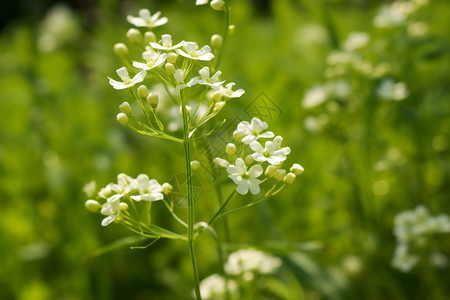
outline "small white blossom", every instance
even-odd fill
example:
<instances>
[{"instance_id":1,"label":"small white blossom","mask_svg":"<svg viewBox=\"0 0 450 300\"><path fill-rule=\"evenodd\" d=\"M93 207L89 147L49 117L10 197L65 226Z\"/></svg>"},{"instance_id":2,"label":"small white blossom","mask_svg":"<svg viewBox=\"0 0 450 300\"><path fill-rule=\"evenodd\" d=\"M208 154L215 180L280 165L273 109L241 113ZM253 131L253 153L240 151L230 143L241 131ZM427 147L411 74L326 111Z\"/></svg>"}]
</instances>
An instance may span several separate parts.
<instances>
[{"instance_id":1,"label":"small white blossom","mask_svg":"<svg viewBox=\"0 0 450 300\"><path fill-rule=\"evenodd\" d=\"M120 82L108 77L109 81L109 82L113 87L114 89L119 90L129 88L135 85L135 84L143 81L146 75L146 71L142 70L138 73L131 79L126 68L122 66L122 68L116 70L117 74L118 74L122 81L123 82Z\"/></svg>"},{"instance_id":2,"label":"small white blossom","mask_svg":"<svg viewBox=\"0 0 450 300\"><path fill-rule=\"evenodd\" d=\"M198 47L196 43L192 42L185 42L183 47L185 51L184 51L180 49L177 50L180 55L185 57L189 59L205 61L209 61L214 58L214 56L211 52L211 48L207 45L198 50Z\"/></svg>"},{"instance_id":3,"label":"small white blossom","mask_svg":"<svg viewBox=\"0 0 450 300\"><path fill-rule=\"evenodd\" d=\"M323 103L327 100L328 95L327 91L324 87L320 86L315 86L307 91L302 101L302 104L304 108L311 108L319 105Z\"/></svg>"},{"instance_id":4,"label":"small white blossom","mask_svg":"<svg viewBox=\"0 0 450 300\"><path fill-rule=\"evenodd\" d=\"M346 41L344 43L343 48L347 51L353 51L358 49L363 48L368 44L369 40L369 36L367 33L363 32L351 32L348 36Z\"/></svg>"},{"instance_id":5,"label":"small white blossom","mask_svg":"<svg viewBox=\"0 0 450 300\"><path fill-rule=\"evenodd\" d=\"M224 87L221 85L218 86L214 85L210 86L215 89L217 93L219 93L221 96L229 98L237 98L242 96L245 92L243 89L239 89L235 91L232 90L232 89L235 84L235 83L231 82L233 83L229 83Z\"/></svg>"},{"instance_id":6,"label":"small white blossom","mask_svg":"<svg viewBox=\"0 0 450 300\"><path fill-rule=\"evenodd\" d=\"M195 77L190 80L187 84L187 86L192 86L196 84L206 85L211 86L218 86L222 85L225 81L220 81L219 78L220 74L221 76L221 71L217 71L213 76L210 76L210 71L209 67L205 67L199 70L200 77Z\"/></svg>"},{"instance_id":7,"label":"small white blossom","mask_svg":"<svg viewBox=\"0 0 450 300\"><path fill-rule=\"evenodd\" d=\"M256 152L251 155L255 161L262 162L266 161L273 165L278 165L282 162L286 160L286 155L290 153L290 148L286 147L281 149L277 149L277 143L270 141L266 141L264 149L258 141L254 141L250 143L250 148Z\"/></svg>"},{"instance_id":8,"label":"small white blossom","mask_svg":"<svg viewBox=\"0 0 450 300\"><path fill-rule=\"evenodd\" d=\"M155 49L167 51L173 50L179 48L183 46L184 42L184 41L181 42L175 45L173 45L172 39L171 35L167 34L165 34L161 36L161 44L160 44L153 42L150 43L150 46Z\"/></svg>"},{"instance_id":9,"label":"small white blossom","mask_svg":"<svg viewBox=\"0 0 450 300\"><path fill-rule=\"evenodd\" d=\"M139 195L131 196L131 199L138 201L144 200L147 201L155 201L164 199L162 194L163 190L162 186L154 179L149 180L149 177L145 174L140 174L137 178L137 186Z\"/></svg>"},{"instance_id":10,"label":"small white blossom","mask_svg":"<svg viewBox=\"0 0 450 300\"><path fill-rule=\"evenodd\" d=\"M405 99L408 95L408 90L405 83L404 82L400 82L394 83L394 81L390 79L387 79L382 81L382 82L378 88L377 92L380 97L386 100L391 100L400 101Z\"/></svg>"},{"instance_id":11,"label":"small white blossom","mask_svg":"<svg viewBox=\"0 0 450 300\"><path fill-rule=\"evenodd\" d=\"M161 54L155 53L149 52L151 51L147 51L142 54L143 58L146 62L147 63L142 63L133 61L133 66L139 69L146 70L150 70L159 66L163 64L167 58L167 54L165 53Z\"/></svg>"},{"instance_id":12,"label":"small white blossom","mask_svg":"<svg viewBox=\"0 0 450 300\"><path fill-rule=\"evenodd\" d=\"M252 118L251 122L243 121L237 125L237 129L233 132L233 136L236 140L241 141L245 144L250 144L251 142L260 138L270 138L274 137L274 133L270 131L264 132L268 127L267 123L257 118Z\"/></svg>"},{"instance_id":13,"label":"small white blossom","mask_svg":"<svg viewBox=\"0 0 450 300\"><path fill-rule=\"evenodd\" d=\"M395 268L403 272L408 272L418 263L420 258L418 255L414 255L410 253L408 248L406 245L402 244L397 246L395 250L394 255L391 261L391 265Z\"/></svg>"},{"instance_id":14,"label":"small white blossom","mask_svg":"<svg viewBox=\"0 0 450 300\"><path fill-rule=\"evenodd\" d=\"M148 9L143 9L139 10L139 17L135 17L130 15L128 16L127 17L128 22L136 26L137 27L145 27L152 28L160 26L165 24L168 22L168 18L164 17L160 18L161 12L159 11L152 15Z\"/></svg>"},{"instance_id":15,"label":"small white blossom","mask_svg":"<svg viewBox=\"0 0 450 300\"><path fill-rule=\"evenodd\" d=\"M247 166L242 158L237 158L235 164L236 165L231 165L227 167L227 172L229 173L228 177L232 179L234 183L238 185L236 190L239 194L243 195L247 194L250 188L251 194L257 194L261 191L259 185L261 181L255 178L260 176L263 172L263 170L261 166L257 164L252 166L248 171Z\"/></svg>"},{"instance_id":16,"label":"small white blossom","mask_svg":"<svg viewBox=\"0 0 450 300\"><path fill-rule=\"evenodd\" d=\"M203 279L200 283L200 291L203 299L207 300L210 299L221 299L225 296L227 291L233 293L237 293L237 283L233 280L227 280L219 274L213 274Z\"/></svg>"},{"instance_id":17,"label":"small white blossom","mask_svg":"<svg viewBox=\"0 0 450 300\"><path fill-rule=\"evenodd\" d=\"M103 204L101 211L101 214L106 215L107 217L103 219L101 224L102 226L106 226L110 224L119 217L120 213L121 213L120 206L120 197L110 197L107 202Z\"/></svg>"}]
</instances>

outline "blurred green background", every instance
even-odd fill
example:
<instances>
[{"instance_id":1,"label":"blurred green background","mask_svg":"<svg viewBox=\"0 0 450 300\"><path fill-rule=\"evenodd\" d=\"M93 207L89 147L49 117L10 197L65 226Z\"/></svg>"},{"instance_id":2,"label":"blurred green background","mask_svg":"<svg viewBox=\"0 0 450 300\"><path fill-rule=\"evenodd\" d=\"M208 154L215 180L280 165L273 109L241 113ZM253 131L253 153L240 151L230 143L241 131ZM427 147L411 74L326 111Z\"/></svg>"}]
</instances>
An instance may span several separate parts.
<instances>
[{"instance_id":1,"label":"blurred green background","mask_svg":"<svg viewBox=\"0 0 450 300\"><path fill-rule=\"evenodd\" d=\"M385 30L374 28L372 20L380 4L390 1L339 0L267 1L234 0L232 4L231 21L237 28L228 43L221 66L225 78L246 90L246 94L229 105L221 114L222 118L239 115L263 94L279 107L281 113L266 119L273 131L283 136L286 144L292 148L290 159L303 165L306 172L275 198L231 216L229 220L232 241L236 244L260 246L282 257L294 252L304 255L304 260L286 264L283 270L293 278L284 280L305 299L445 299L450 295L449 268L432 268L425 260L407 275L392 268L389 264L396 244L392 232L394 215L423 203L433 214L450 212L450 37L449 33L450 1L434 0L415 17L428 24L428 33L420 39L409 39L403 30ZM186 248L181 242L162 241L145 250L122 248L97 256L92 255L98 249L130 234L118 226L100 227L100 216L89 213L84 207L83 185L94 179L102 186L115 180L117 174L123 172L134 177L144 172L162 182L183 171L182 148L168 142L145 138L121 126L115 120L119 104L128 99L113 90L106 80L122 64L112 52L113 43L125 41L127 14L137 15L138 8L160 11L170 19L168 24L155 30L157 34L170 33L177 40L191 40L206 44L213 33L223 33L223 16L207 6L196 7L193 1L22 1L2 1L0 44L0 299L189 299L193 283ZM379 81L350 73L347 78L354 89L346 101L331 113L324 105L308 109L302 107L302 100L309 89L326 80L327 56L342 45L348 33L367 31L372 42L364 56L376 65L380 59L391 64L395 79L406 83L410 95L403 101L384 101L373 96L373 87ZM213 240L206 236L197 243L201 278L219 270ZM206 195L196 204L205 221L212 211ZM441 235L438 240L439 251L450 255L450 236Z\"/></svg>"}]
</instances>

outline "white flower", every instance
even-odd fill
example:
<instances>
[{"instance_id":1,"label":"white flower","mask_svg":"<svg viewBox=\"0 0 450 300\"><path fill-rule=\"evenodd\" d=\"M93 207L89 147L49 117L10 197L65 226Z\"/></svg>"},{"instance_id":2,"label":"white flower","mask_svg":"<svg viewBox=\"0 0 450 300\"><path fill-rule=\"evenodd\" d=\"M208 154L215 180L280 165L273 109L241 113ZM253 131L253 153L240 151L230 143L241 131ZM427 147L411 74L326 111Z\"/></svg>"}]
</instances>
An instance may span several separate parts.
<instances>
[{"instance_id":1,"label":"white flower","mask_svg":"<svg viewBox=\"0 0 450 300\"><path fill-rule=\"evenodd\" d=\"M393 100L400 101L405 99L408 95L408 90L405 83L403 82L394 83L392 79L385 79L387 80L383 80L377 90L379 96L384 99L387 100Z\"/></svg>"},{"instance_id":2,"label":"white flower","mask_svg":"<svg viewBox=\"0 0 450 300\"><path fill-rule=\"evenodd\" d=\"M221 71L217 71L213 76L210 76L210 71L209 67L205 67L199 70L200 77L195 77L190 80L187 84L187 86L192 86L196 84L206 85L211 86L218 86L222 85L225 81L220 81L218 77L222 74Z\"/></svg>"},{"instance_id":3,"label":"white flower","mask_svg":"<svg viewBox=\"0 0 450 300\"><path fill-rule=\"evenodd\" d=\"M161 14L160 10L153 15L153 17L148 9L142 9L140 10L139 11L139 17L134 17L130 15L128 16L127 17L128 22L136 26L137 27L145 27L152 28L160 26L165 24L168 22L168 18L165 17L159 18Z\"/></svg>"},{"instance_id":4,"label":"white flower","mask_svg":"<svg viewBox=\"0 0 450 300\"><path fill-rule=\"evenodd\" d=\"M227 167L227 171L230 175L228 177L232 179L234 183L238 185L237 189L236 189L239 194L243 195L247 194L249 188L252 194L257 194L261 191L259 185L261 181L255 178L260 176L263 172L263 170L261 166L257 164L253 166L247 171L247 166L242 158L237 158L235 164L236 165L231 165Z\"/></svg>"},{"instance_id":5,"label":"white flower","mask_svg":"<svg viewBox=\"0 0 450 300\"><path fill-rule=\"evenodd\" d=\"M363 32L351 32L348 36L346 41L344 43L343 48L347 51L353 51L364 47L368 44L369 40L369 36L367 33Z\"/></svg>"},{"instance_id":6,"label":"white flower","mask_svg":"<svg viewBox=\"0 0 450 300\"><path fill-rule=\"evenodd\" d=\"M106 226L110 224L115 220L117 219L121 212L120 209L120 195L114 195L108 199L106 203L104 203L101 210L101 214L106 215L107 217L103 219L101 224L102 226Z\"/></svg>"},{"instance_id":7,"label":"white flower","mask_svg":"<svg viewBox=\"0 0 450 300\"><path fill-rule=\"evenodd\" d=\"M115 89L119 90L129 88L135 85L135 84L143 81L146 75L146 71L144 70L143 70L138 73L131 79L126 68L122 66L122 68L116 70L117 73L122 80L122 82L120 82L108 77L109 81L109 82L113 87Z\"/></svg>"},{"instance_id":8,"label":"white flower","mask_svg":"<svg viewBox=\"0 0 450 300\"><path fill-rule=\"evenodd\" d=\"M180 55L190 59L197 60L205 61L209 61L214 58L214 56L211 52L211 48L207 45L203 47L199 50L197 44L193 42L185 42L183 48L186 50L184 51L180 49L177 50Z\"/></svg>"},{"instance_id":9,"label":"white flower","mask_svg":"<svg viewBox=\"0 0 450 300\"><path fill-rule=\"evenodd\" d=\"M200 288L201 294L203 299L221 299L225 296L227 288L229 292L236 293L237 289L237 283L233 280L227 280L219 274L213 274L203 279L200 283Z\"/></svg>"},{"instance_id":10,"label":"white flower","mask_svg":"<svg viewBox=\"0 0 450 300\"><path fill-rule=\"evenodd\" d=\"M253 249L244 249L236 251L230 254L226 263L224 267L227 274L232 275L243 275L245 280L246 278L248 280L253 278L253 273L268 274L275 272L277 268L281 266L281 259L257 250Z\"/></svg>"},{"instance_id":11,"label":"white flower","mask_svg":"<svg viewBox=\"0 0 450 300\"><path fill-rule=\"evenodd\" d=\"M222 96L229 98L237 98L243 95L246 92L242 89L239 89L235 91L232 90L232 89L235 84L235 83L231 82L233 83L229 83L224 87L221 85L218 86L214 85L210 86L215 89L217 93L218 93Z\"/></svg>"},{"instance_id":12,"label":"white flower","mask_svg":"<svg viewBox=\"0 0 450 300\"><path fill-rule=\"evenodd\" d=\"M325 88L321 86L315 86L307 91L303 99L302 104L304 108L309 108L317 106L325 102L327 99L328 94Z\"/></svg>"},{"instance_id":13,"label":"white flower","mask_svg":"<svg viewBox=\"0 0 450 300\"><path fill-rule=\"evenodd\" d=\"M374 25L377 27L383 28L399 26L404 24L408 16L414 11L415 7L411 2L407 1L394 1L391 5L387 6L382 6L375 17L373 21Z\"/></svg>"},{"instance_id":14,"label":"white flower","mask_svg":"<svg viewBox=\"0 0 450 300\"><path fill-rule=\"evenodd\" d=\"M208 3L210 1L208 0L196 0L196 3L194 3L198 6L199 5L203 5Z\"/></svg>"},{"instance_id":15,"label":"white flower","mask_svg":"<svg viewBox=\"0 0 450 300\"><path fill-rule=\"evenodd\" d=\"M163 195L162 193L163 189L161 185L154 179L149 180L149 177L145 174L140 174L137 178L137 186L139 194L140 195L132 196L131 197L132 200L139 201L143 200L148 201L154 201L161 200L163 199Z\"/></svg>"},{"instance_id":16,"label":"white flower","mask_svg":"<svg viewBox=\"0 0 450 300\"><path fill-rule=\"evenodd\" d=\"M257 118L252 118L251 123L247 122L248 121L243 121L238 124L237 129L233 132L233 136L236 140L241 141L245 144L250 144L251 142L260 138L270 138L274 137L274 133L270 131L264 132L268 127L267 123Z\"/></svg>"},{"instance_id":17,"label":"white flower","mask_svg":"<svg viewBox=\"0 0 450 300\"><path fill-rule=\"evenodd\" d=\"M146 60L146 63L141 63L133 61L133 66L139 69L148 70L150 70L159 66L164 63L167 57L166 53L161 54L155 53L149 52L151 51L147 51L142 54L144 60Z\"/></svg>"},{"instance_id":18,"label":"white flower","mask_svg":"<svg viewBox=\"0 0 450 300\"><path fill-rule=\"evenodd\" d=\"M398 244L395 250L394 255L391 261L391 265L395 268L403 272L409 272L418 262L420 258L418 255L414 255L409 253L409 250L407 245L402 244Z\"/></svg>"},{"instance_id":19,"label":"white flower","mask_svg":"<svg viewBox=\"0 0 450 300\"><path fill-rule=\"evenodd\" d=\"M265 147L264 149L258 141L254 141L250 143L250 148L256 152L251 155L255 161L262 162L266 161L273 165L278 165L282 162L286 160L286 155L290 153L290 148L286 147L281 149L276 149L278 148L277 143L269 141L265 142Z\"/></svg>"},{"instance_id":20,"label":"white flower","mask_svg":"<svg viewBox=\"0 0 450 300\"><path fill-rule=\"evenodd\" d=\"M167 34L165 34L161 36L161 44L156 43L154 42L150 42L150 46L155 49L167 51L176 49L181 47L184 43L184 41L181 42L175 45L172 45L172 40L171 35Z\"/></svg>"}]
</instances>

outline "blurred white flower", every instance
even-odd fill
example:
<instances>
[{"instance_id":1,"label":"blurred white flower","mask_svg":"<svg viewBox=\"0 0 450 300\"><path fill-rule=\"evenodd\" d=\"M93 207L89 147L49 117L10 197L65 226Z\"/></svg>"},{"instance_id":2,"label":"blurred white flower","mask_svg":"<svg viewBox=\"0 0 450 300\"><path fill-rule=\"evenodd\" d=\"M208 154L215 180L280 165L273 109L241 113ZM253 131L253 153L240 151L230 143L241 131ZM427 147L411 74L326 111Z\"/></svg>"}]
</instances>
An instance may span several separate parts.
<instances>
[{"instance_id":1,"label":"blurred white flower","mask_svg":"<svg viewBox=\"0 0 450 300\"><path fill-rule=\"evenodd\" d=\"M245 144L250 144L251 142L261 138L270 138L274 137L274 133L270 131L263 132L269 127L267 123L255 117L253 117L250 123L246 121L242 121L237 125L237 129L233 132L233 136L237 141L241 141Z\"/></svg>"},{"instance_id":2,"label":"blurred white flower","mask_svg":"<svg viewBox=\"0 0 450 300\"><path fill-rule=\"evenodd\" d=\"M233 280L227 280L219 274L213 274L203 279L200 283L200 291L203 299L207 300L210 299L221 299L225 297L227 290L233 294L237 292L237 283Z\"/></svg>"},{"instance_id":3,"label":"blurred white flower","mask_svg":"<svg viewBox=\"0 0 450 300\"><path fill-rule=\"evenodd\" d=\"M150 42L150 46L155 49L167 51L173 50L179 48L183 46L184 42L184 41L181 42L175 45L173 45L172 39L171 35L167 34L165 34L161 36L161 44L153 42Z\"/></svg>"},{"instance_id":4,"label":"blurred white flower","mask_svg":"<svg viewBox=\"0 0 450 300\"><path fill-rule=\"evenodd\" d=\"M319 105L323 103L327 100L328 94L326 88L322 86L315 86L307 91L303 99L302 104L304 108L311 108Z\"/></svg>"},{"instance_id":5,"label":"blurred white flower","mask_svg":"<svg viewBox=\"0 0 450 300\"><path fill-rule=\"evenodd\" d=\"M369 39L369 35L365 32L351 32L348 36L343 46L344 50L349 51L353 51L358 49L363 48L368 45Z\"/></svg>"},{"instance_id":6,"label":"blurred white flower","mask_svg":"<svg viewBox=\"0 0 450 300\"><path fill-rule=\"evenodd\" d=\"M395 268L403 272L408 272L417 264L419 260L419 256L411 254L407 246L403 244L397 245L397 246L395 250L394 255L391 261L391 265Z\"/></svg>"},{"instance_id":7,"label":"blurred white flower","mask_svg":"<svg viewBox=\"0 0 450 300\"><path fill-rule=\"evenodd\" d=\"M378 88L377 92L380 97L386 100L391 100L400 101L405 99L408 95L408 90L405 83L404 82L400 82L394 83L393 79L387 79L383 80Z\"/></svg>"},{"instance_id":8,"label":"blurred white flower","mask_svg":"<svg viewBox=\"0 0 450 300\"><path fill-rule=\"evenodd\" d=\"M412 2L406 1L395 1L389 5L382 6L379 10L374 19L373 22L376 27L385 28L394 27L399 26L404 24L407 18L416 8Z\"/></svg>"},{"instance_id":9,"label":"blurred white flower","mask_svg":"<svg viewBox=\"0 0 450 300\"><path fill-rule=\"evenodd\" d=\"M246 164L242 158L237 158L235 164L227 167L228 177L232 179L237 186L236 190L239 194L243 195L247 194L250 188L251 194L257 194L261 191L259 185L261 181L255 178L260 176L263 172L263 168L258 164L254 165L248 170Z\"/></svg>"},{"instance_id":10,"label":"blurred white flower","mask_svg":"<svg viewBox=\"0 0 450 300\"><path fill-rule=\"evenodd\" d=\"M128 22L136 26L137 27L145 27L152 28L160 26L165 24L168 22L168 18L164 17L160 18L161 12L159 11L152 15L148 9L140 9L138 15L139 13L139 17L135 17L130 15L128 16L127 17Z\"/></svg>"},{"instance_id":11,"label":"blurred white flower","mask_svg":"<svg viewBox=\"0 0 450 300\"><path fill-rule=\"evenodd\" d=\"M211 52L211 48L207 45L198 50L198 48L197 44L193 42L185 42L183 46L183 47L185 51L178 49L177 50L180 55L193 60L209 61L214 58L214 56Z\"/></svg>"},{"instance_id":12,"label":"blurred white flower","mask_svg":"<svg viewBox=\"0 0 450 300\"><path fill-rule=\"evenodd\" d=\"M113 87L115 89L119 90L129 88L135 85L135 84L143 81L146 75L146 71L142 70L138 73L131 79L126 68L122 66L122 68L116 70L117 74L118 74L122 81L122 82L117 81L112 79L113 78L108 77L109 81L109 82Z\"/></svg>"},{"instance_id":13,"label":"blurred white flower","mask_svg":"<svg viewBox=\"0 0 450 300\"><path fill-rule=\"evenodd\" d=\"M244 280L249 280L253 279L255 273L263 274L267 274L274 273L281 265L281 259L279 258L255 249L241 249L230 254L224 267L226 273L230 275L243 275Z\"/></svg>"}]
</instances>

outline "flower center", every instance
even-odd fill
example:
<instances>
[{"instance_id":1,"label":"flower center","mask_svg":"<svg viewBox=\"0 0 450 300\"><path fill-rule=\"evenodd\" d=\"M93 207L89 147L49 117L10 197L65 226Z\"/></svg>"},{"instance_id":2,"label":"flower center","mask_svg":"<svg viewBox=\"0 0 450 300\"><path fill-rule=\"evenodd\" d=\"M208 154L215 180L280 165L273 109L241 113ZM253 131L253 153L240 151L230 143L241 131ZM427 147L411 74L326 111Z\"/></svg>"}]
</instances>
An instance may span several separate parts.
<instances>
[{"instance_id":1,"label":"flower center","mask_svg":"<svg viewBox=\"0 0 450 300\"><path fill-rule=\"evenodd\" d=\"M127 83L127 85L132 83L132 80L129 78L127 78L123 81L126 85Z\"/></svg>"},{"instance_id":2,"label":"flower center","mask_svg":"<svg viewBox=\"0 0 450 300\"><path fill-rule=\"evenodd\" d=\"M243 179L250 179L250 176L248 172L246 172L241 175Z\"/></svg>"},{"instance_id":3,"label":"flower center","mask_svg":"<svg viewBox=\"0 0 450 300\"><path fill-rule=\"evenodd\" d=\"M264 150L262 154L266 157L269 157L271 154L269 150L265 149Z\"/></svg>"}]
</instances>

